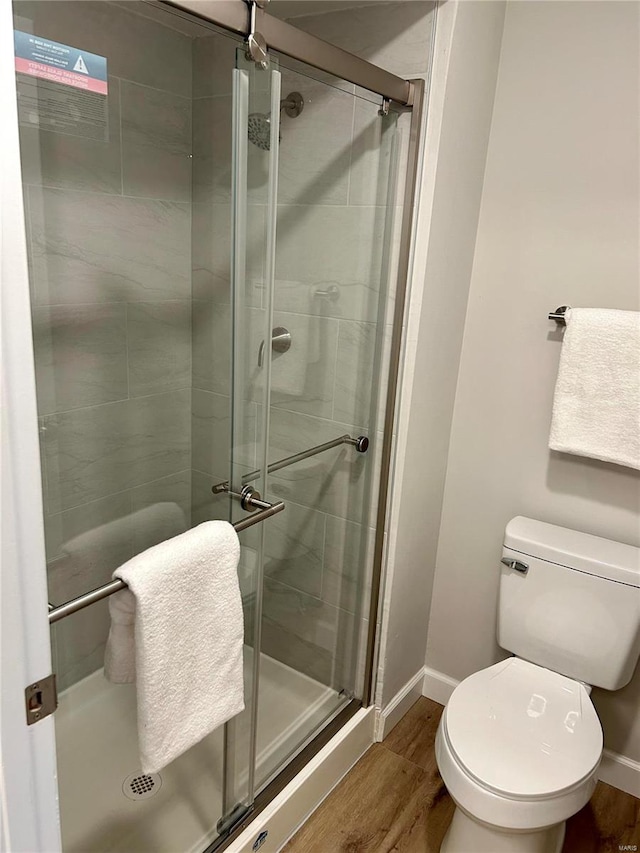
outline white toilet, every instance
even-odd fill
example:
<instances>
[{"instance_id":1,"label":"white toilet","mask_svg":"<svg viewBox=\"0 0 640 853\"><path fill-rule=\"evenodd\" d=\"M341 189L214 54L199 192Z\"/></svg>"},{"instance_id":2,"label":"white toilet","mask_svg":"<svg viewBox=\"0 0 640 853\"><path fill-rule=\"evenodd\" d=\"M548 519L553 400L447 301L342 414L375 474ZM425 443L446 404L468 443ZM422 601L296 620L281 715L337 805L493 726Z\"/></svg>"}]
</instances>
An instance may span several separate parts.
<instances>
[{"instance_id":1,"label":"white toilet","mask_svg":"<svg viewBox=\"0 0 640 853\"><path fill-rule=\"evenodd\" d=\"M582 808L592 796L603 746L602 729L590 697L591 685L614 691L629 683L640 655L640 549L518 516L506 527L500 584L497 639L501 647L516 655L467 677L454 691L444 711L436 737L436 759L443 780L456 805L453 820L442 843L441 853L561 853L566 820Z\"/></svg>"}]
</instances>

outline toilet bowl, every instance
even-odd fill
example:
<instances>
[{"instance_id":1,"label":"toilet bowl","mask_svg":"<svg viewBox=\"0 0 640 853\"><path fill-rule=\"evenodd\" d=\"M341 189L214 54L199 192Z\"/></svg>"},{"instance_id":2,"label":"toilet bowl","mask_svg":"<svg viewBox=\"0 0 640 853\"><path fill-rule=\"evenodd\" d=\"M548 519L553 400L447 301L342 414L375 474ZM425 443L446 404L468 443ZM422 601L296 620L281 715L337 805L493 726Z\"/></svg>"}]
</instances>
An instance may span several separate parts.
<instances>
[{"instance_id":1,"label":"toilet bowl","mask_svg":"<svg viewBox=\"0 0 640 853\"><path fill-rule=\"evenodd\" d=\"M443 780L457 807L453 821L441 847L441 853L559 853L563 843L565 821L585 805L593 793L603 745L602 729L586 688L582 683L514 657L473 674L457 687L446 706L436 737L436 758Z\"/></svg>"}]
</instances>

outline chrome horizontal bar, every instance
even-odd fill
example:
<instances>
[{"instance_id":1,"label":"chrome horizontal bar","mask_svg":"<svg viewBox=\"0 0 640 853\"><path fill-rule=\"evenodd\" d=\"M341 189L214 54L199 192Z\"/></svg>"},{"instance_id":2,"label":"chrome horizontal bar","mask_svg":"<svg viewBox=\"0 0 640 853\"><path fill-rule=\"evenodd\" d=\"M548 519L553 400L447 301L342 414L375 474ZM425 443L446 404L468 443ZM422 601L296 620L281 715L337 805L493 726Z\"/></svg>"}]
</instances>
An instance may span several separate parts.
<instances>
[{"instance_id":1,"label":"chrome horizontal bar","mask_svg":"<svg viewBox=\"0 0 640 853\"><path fill-rule=\"evenodd\" d=\"M276 461L267 466L267 473L272 473L311 457L344 444L354 446L358 452L365 453L369 446L369 439L365 436L352 437L347 433L340 437ZM263 470L258 469L244 475L242 479L243 485L253 481L262 476ZM229 493L229 481L224 481L211 487L214 494Z\"/></svg>"},{"instance_id":2,"label":"chrome horizontal bar","mask_svg":"<svg viewBox=\"0 0 640 853\"><path fill-rule=\"evenodd\" d=\"M121 579L117 579L107 584L106 584L67 602L60 606L52 608L49 612L49 623L53 624L60 620L113 594L128 587Z\"/></svg>"},{"instance_id":3,"label":"chrome horizontal bar","mask_svg":"<svg viewBox=\"0 0 640 853\"><path fill-rule=\"evenodd\" d=\"M234 528L236 532L240 532L281 512L285 509L285 504L281 501L275 503L251 516L234 523Z\"/></svg>"},{"instance_id":4,"label":"chrome horizontal bar","mask_svg":"<svg viewBox=\"0 0 640 853\"><path fill-rule=\"evenodd\" d=\"M126 582L117 579L56 607L49 606L49 623L53 624L97 602L106 598L119 591L127 588ZM285 509L285 505L282 501L272 504L260 500L256 500L254 505L266 507L250 516L233 523L234 530L238 533L279 513Z\"/></svg>"}]
</instances>

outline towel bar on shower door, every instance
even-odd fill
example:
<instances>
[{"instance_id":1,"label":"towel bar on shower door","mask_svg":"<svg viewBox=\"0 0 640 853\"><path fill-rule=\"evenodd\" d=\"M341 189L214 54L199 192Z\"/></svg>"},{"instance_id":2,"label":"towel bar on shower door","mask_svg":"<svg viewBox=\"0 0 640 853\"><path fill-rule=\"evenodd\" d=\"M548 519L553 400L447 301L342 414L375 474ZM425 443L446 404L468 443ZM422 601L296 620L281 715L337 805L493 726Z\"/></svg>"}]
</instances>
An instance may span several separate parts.
<instances>
[{"instance_id":1,"label":"towel bar on shower door","mask_svg":"<svg viewBox=\"0 0 640 853\"><path fill-rule=\"evenodd\" d=\"M366 453L369 447L369 438L363 435L354 438L347 433L337 438L279 460L268 465L266 473L273 473L284 468L329 450L346 444L354 447L358 453ZM246 485L240 496L229 492L229 481L224 481L211 487L214 494L228 493L241 498L245 493ZM241 483L245 484L257 479L262 476L262 470L258 469L243 476Z\"/></svg>"},{"instance_id":2,"label":"towel bar on shower door","mask_svg":"<svg viewBox=\"0 0 640 853\"><path fill-rule=\"evenodd\" d=\"M272 504L262 500L259 493L249 487L244 488L242 494L229 493L231 497L240 499L242 508L249 511L260 509L255 514L237 521L233 525L236 532L240 532L271 517L285 509L285 504L281 501ZM56 607L50 607L48 616L50 625L70 615L127 587L123 580L117 579Z\"/></svg>"}]
</instances>

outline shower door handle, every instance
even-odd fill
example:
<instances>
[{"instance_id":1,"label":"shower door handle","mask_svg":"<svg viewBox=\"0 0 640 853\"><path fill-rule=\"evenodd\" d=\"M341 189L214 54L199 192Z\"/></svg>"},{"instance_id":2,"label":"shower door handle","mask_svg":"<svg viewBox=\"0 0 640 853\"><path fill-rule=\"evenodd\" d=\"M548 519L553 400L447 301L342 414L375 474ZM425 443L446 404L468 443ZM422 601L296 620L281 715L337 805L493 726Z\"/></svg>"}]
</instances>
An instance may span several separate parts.
<instances>
[{"instance_id":1,"label":"shower door handle","mask_svg":"<svg viewBox=\"0 0 640 853\"><path fill-rule=\"evenodd\" d=\"M292 339L291 333L285 327L277 327L272 330L271 347L274 352L280 353L284 353L288 351L291 345ZM264 363L265 340L260 343L258 358L258 367L261 368Z\"/></svg>"}]
</instances>

